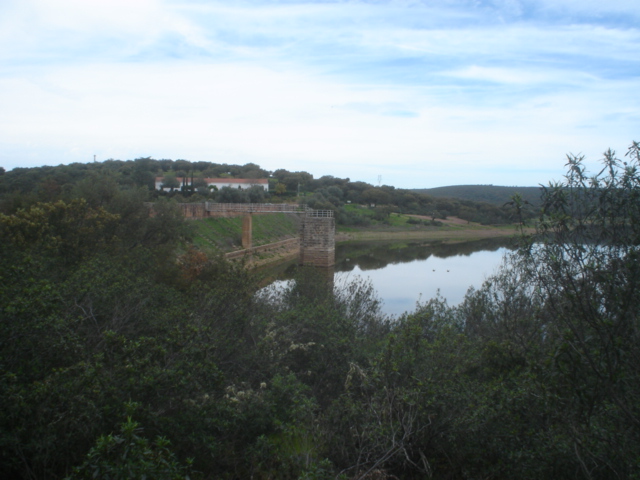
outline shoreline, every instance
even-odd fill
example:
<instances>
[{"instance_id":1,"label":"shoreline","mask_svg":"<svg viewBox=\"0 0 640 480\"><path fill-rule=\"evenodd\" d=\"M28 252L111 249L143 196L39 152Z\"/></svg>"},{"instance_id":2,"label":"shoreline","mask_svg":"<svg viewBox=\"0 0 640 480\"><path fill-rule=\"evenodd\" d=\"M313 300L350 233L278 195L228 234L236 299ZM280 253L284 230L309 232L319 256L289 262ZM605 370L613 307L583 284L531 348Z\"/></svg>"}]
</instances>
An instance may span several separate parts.
<instances>
[{"instance_id":1,"label":"shoreline","mask_svg":"<svg viewBox=\"0 0 640 480\"><path fill-rule=\"evenodd\" d=\"M431 241L441 243L457 243L496 238L516 237L520 233L514 228L495 227L477 228L447 229L442 231L431 230L425 231L377 231L337 232L335 236L336 244L355 242L397 241L406 240L416 240ZM245 261L247 268L257 268L292 260L299 255L300 248L294 237L292 238L243 250L224 253L224 257L231 261L241 259ZM529 228L524 231L531 234L535 229Z\"/></svg>"},{"instance_id":2,"label":"shoreline","mask_svg":"<svg viewBox=\"0 0 640 480\"><path fill-rule=\"evenodd\" d=\"M341 243L355 241L399 240L419 240L445 242L452 242L480 240L489 238L510 237L515 237L519 235L518 231L514 229L486 228L486 229L471 228L467 229L436 231L378 231L344 232L336 233L336 243Z\"/></svg>"}]
</instances>

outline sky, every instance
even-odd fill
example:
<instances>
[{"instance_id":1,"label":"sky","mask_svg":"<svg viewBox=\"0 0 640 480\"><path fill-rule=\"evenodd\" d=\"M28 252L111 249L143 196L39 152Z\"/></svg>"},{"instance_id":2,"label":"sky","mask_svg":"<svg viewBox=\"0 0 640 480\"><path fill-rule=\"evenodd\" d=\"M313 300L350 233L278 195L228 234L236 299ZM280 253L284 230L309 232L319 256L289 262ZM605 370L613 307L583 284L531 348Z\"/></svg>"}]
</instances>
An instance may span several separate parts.
<instances>
[{"instance_id":1,"label":"sky","mask_svg":"<svg viewBox=\"0 0 640 480\"><path fill-rule=\"evenodd\" d=\"M640 140L640 9L636 0L271 0L0 0L0 165L6 169L60 164L146 157L236 164L255 163L268 170L284 169L406 188L422 188L466 184L534 186L562 178L567 153L584 155L592 171L609 147L622 157L633 140Z\"/></svg>"}]
</instances>

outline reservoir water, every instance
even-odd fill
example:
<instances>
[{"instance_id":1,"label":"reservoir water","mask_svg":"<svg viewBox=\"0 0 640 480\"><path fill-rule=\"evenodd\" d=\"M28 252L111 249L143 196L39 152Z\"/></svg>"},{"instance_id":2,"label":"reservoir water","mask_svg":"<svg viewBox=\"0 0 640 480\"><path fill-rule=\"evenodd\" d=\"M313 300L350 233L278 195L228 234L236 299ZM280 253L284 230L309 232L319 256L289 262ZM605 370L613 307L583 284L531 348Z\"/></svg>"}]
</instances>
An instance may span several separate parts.
<instances>
[{"instance_id":1,"label":"reservoir water","mask_svg":"<svg viewBox=\"0 0 640 480\"><path fill-rule=\"evenodd\" d=\"M334 282L337 287L357 278L370 281L383 303L382 310L387 314L396 316L408 311L414 310L418 301L424 302L440 293L450 306L461 302L469 287L479 288L485 280L501 265L503 257L509 248L513 248L511 240L501 239L491 239L479 241L453 244L409 242L366 242L339 244L336 248L336 259ZM278 274L275 287L290 280L295 270L294 264Z\"/></svg>"}]
</instances>

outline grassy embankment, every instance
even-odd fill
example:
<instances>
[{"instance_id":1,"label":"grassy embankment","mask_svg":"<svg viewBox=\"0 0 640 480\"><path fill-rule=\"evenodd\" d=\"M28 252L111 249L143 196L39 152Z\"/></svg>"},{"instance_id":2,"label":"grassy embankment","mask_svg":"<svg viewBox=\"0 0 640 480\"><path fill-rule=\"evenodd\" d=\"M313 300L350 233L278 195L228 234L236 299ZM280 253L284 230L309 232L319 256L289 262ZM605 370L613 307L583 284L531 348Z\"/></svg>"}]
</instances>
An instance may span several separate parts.
<instances>
[{"instance_id":1,"label":"grassy embankment","mask_svg":"<svg viewBox=\"0 0 640 480\"><path fill-rule=\"evenodd\" d=\"M193 221L195 232L193 243L202 250L211 254L228 253L242 249L242 217L234 217L230 218L211 218ZM266 215L253 215L252 228L252 240L253 246L259 246L277 242L283 240L296 237L298 233L298 220L295 215L275 213ZM257 254L258 259L269 254Z\"/></svg>"},{"instance_id":2,"label":"grassy embankment","mask_svg":"<svg viewBox=\"0 0 640 480\"><path fill-rule=\"evenodd\" d=\"M359 226L348 226L338 225L336 238L338 242L389 240L418 240L444 242L460 242L517 235L518 231L516 225L489 226L471 223L453 217L443 220L432 221L430 217L392 213L382 218L376 210L355 205L347 205L348 211L362 217L367 225ZM233 218L212 218L194 221L195 234L194 245L208 253L218 254L241 250L242 217ZM253 246L259 246L277 242L289 238L298 236L298 220L294 215L282 214L253 215ZM292 254L284 248L278 250L254 254L253 263L264 263L278 260Z\"/></svg>"}]
</instances>

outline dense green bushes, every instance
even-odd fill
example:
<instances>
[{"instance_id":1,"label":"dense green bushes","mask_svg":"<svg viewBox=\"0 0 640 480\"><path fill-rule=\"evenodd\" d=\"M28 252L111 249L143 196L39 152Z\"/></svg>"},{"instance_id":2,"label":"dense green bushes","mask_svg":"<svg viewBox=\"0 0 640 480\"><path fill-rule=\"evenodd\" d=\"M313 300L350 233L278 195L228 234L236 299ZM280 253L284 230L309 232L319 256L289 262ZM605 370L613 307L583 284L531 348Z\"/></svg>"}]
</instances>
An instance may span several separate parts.
<instances>
[{"instance_id":1,"label":"dense green bushes","mask_svg":"<svg viewBox=\"0 0 640 480\"><path fill-rule=\"evenodd\" d=\"M608 152L603 172L588 180L580 159L571 157L566 181L546 189L537 243L527 242L506 261L503 269L454 309L437 297L393 321L383 316L370 284L334 285L315 270L301 270L293 284L257 295L257 280L250 273L188 247L189 229L168 203L159 206L156 217L149 217L134 190L109 189L84 200L45 202L0 218L0 474L4 478L152 478L416 478L579 478L592 479L640 477L640 350L638 316L640 305L638 144L633 145L624 164Z\"/></svg>"}]
</instances>

